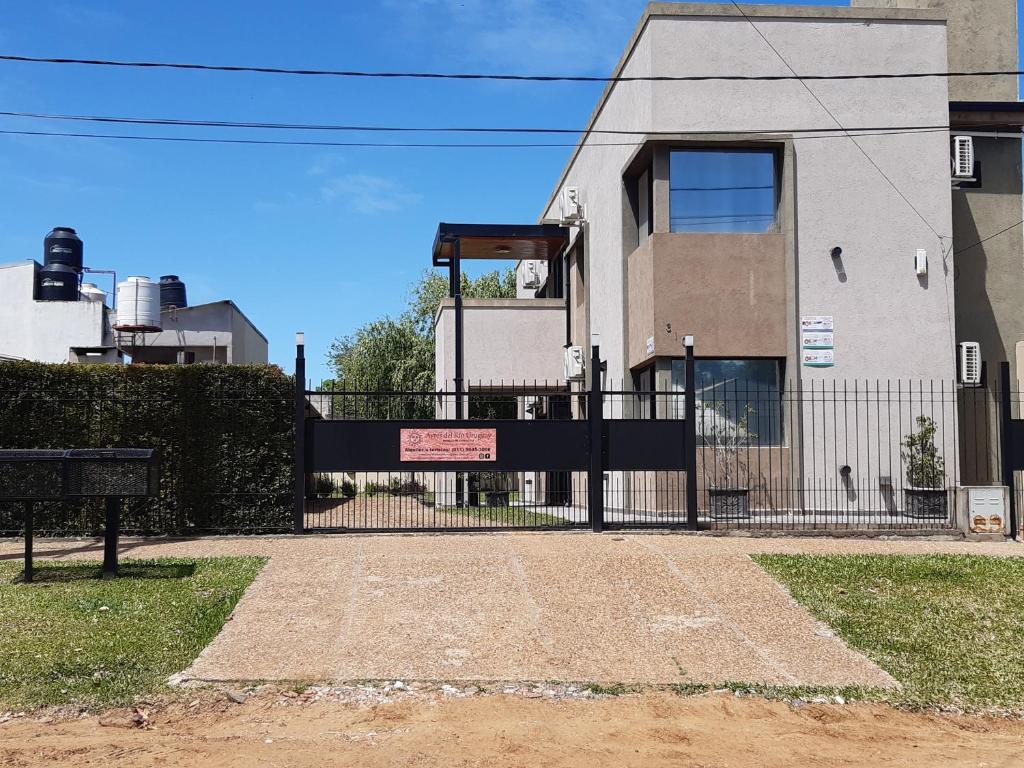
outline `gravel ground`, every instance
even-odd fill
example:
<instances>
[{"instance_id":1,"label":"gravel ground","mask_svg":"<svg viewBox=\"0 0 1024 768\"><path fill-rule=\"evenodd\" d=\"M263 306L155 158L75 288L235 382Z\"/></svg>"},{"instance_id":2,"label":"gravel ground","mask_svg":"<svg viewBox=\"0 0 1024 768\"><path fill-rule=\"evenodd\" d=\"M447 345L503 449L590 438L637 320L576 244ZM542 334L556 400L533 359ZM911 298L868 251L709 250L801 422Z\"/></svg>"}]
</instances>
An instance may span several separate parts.
<instances>
[{"instance_id":1,"label":"gravel ground","mask_svg":"<svg viewBox=\"0 0 1024 768\"><path fill-rule=\"evenodd\" d=\"M245 538L231 537L178 541L126 539L122 544L123 557L196 556L258 554L271 558L219 636L181 677L184 681L317 680L554 681L646 683L725 682L817 686L896 685L888 675L817 622L747 557L753 552L860 553L952 552L1020 556L1024 545L925 540L756 538L635 534L522 534L330 536ZM46 540L37 543L38 557L100 559L103 543L93 540ZM20 557L20 541L0 542L0 560Z\"/></svg>"}]
</instances>

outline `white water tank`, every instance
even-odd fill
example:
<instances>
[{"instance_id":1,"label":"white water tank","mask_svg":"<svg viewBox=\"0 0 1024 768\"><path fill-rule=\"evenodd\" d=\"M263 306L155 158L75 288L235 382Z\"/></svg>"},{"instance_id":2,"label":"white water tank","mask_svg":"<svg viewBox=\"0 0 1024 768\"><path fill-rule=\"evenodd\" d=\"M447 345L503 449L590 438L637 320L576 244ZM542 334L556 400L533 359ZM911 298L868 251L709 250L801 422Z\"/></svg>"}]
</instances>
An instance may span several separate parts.
<instances>
[{"instance_id":1,"label":"white water tank","mask_svg":"<svg viewBox=\"0 0 1024 768\"><path fill-rule=\"evenodd\" d=\"M104 304L106 298L106 293L96 285L92 283L82 283L80 290L80 300L87 301L96 301Z\"/></svg>"},{"instance_id":2,"label":"white water tank","mask_svg":"<svg viewBox=\"0 0 1024 768\"><path fill-rule=\"evenodd\" d=\"M160 291L159 284L143 276L132 276L117 284L117 307L115 329L139 331L157 331L161 330L160 309Z\"/></svg>"}]
</instances>

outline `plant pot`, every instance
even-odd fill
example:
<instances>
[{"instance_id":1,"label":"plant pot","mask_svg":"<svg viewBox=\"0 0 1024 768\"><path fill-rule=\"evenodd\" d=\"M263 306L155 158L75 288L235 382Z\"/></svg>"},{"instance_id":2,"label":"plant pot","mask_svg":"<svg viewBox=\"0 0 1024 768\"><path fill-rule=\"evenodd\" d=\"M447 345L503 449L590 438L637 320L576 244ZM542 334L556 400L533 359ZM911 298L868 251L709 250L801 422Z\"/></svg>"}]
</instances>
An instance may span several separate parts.
<instances>
[{"instance_id":1,"label":"plant pot","mask_svg":"<svg viewBox=\"0 0 1024 768\"><path fill-rule=\"evenodd\" d=\"M745 488L708 488L710 503L710 514L713 519L746 519L750 518L749 503L749 490Z\"/></svg>"},{"instance_id":2,"label":"plant pot","mask_svg":"<svg viewBox=\"0 0 1024 768\"><path fill-rule=\"evenodd\" d=\"M941 488L919 488L911 487L904 489L906 516L916 519L935 519L948 520L949 515L948 508L948 495L946 490Z\"/></svg>"}]
</instances>

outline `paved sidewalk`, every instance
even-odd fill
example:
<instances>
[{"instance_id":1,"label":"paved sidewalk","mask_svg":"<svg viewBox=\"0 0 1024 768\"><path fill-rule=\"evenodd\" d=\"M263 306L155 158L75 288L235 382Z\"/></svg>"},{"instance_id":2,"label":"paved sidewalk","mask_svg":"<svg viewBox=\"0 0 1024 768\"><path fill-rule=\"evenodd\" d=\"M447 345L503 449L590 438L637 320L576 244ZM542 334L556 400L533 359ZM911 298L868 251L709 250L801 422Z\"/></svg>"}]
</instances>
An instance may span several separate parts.
<instances>
[{"instance_id":1,"label":"paved sidewalk","mask_svg":"<svg viewBox=\"0 0 1024 768\"><path fill-rule=\"evenodd\" d=\"M728 538L678 535L554 533L544 534L326 536L255 538L210 538L184 541L124 540L123 557L264 554L272 558L236 608L233 618L184 676L207 681L407 679L432 680L552 680L639 683L736 682L794 685L896 685L885 672L830 634L747 556L754 552L952 552L1020 556L1022 545L926 541ZM94 541L43 541L36 546L39 557L102 558L102 544ZM0 542L0 559L19 557L19 541Z\"/></svg>"}]
</instances>

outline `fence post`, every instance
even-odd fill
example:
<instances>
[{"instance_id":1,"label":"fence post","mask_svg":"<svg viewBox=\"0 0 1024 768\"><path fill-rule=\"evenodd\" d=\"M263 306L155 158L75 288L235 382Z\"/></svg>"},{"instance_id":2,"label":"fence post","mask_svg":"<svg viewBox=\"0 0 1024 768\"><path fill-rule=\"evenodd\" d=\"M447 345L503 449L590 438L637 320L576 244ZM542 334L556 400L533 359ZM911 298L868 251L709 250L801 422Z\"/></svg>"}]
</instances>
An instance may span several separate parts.
<instances>
[{"instance_id":1,"label":"fence post","mask_svg":"<svg viewBox=\"0 0 1024 768\"><path fill-rule=\"evenodd\" d=\"M588 483L589 489L589 513L592 531L596 533L602 532L604 524L604 466L603 405L600 352L598 345L593 345L590 366L590 389L588 395L589 457Z\"/></svg>"},{"instance_id":2,"label":"fence post","mask_svg":"<svg viewBox=\"0 0 1024 768\"><path fill-rule=\"evenodd\" d=\"M1014 454L1014 441L1012 437L1013 423L1010 370L1009 362L1004 361L1000 365L1000 429L1003 484L1007 486L1009 495L1009 510L1010 536L1015 540L1018 536L1018 526L1015 483L1016 458Z\"/></svg>"},{"instance_id":3,"label":"fence post","mask_svg":"<svg viewBox=\"0 0 1024 768\"><path fill-rule=\"evenodd\" d=\"M306 469L305 464L306 386L304 350L304 333L300 332L296 334L296 351L294 385L294 432L295 436L294 459L294 493L293 532L298 535L305 532L305 485Z\"/></svg>"},{"instance_id":4,"label":"fence post","mask_svg":"<svg viewBox=\"0 0 1024 768\"><path fill-rule=\"evenodd\" d=\"M686 444L685 448L686 480L687 530L698 531L697 486L696 402L694 354L694 337L689 335L684 337L686 361L685 374L685 426Z\"/></svg>"}]
</instances>

